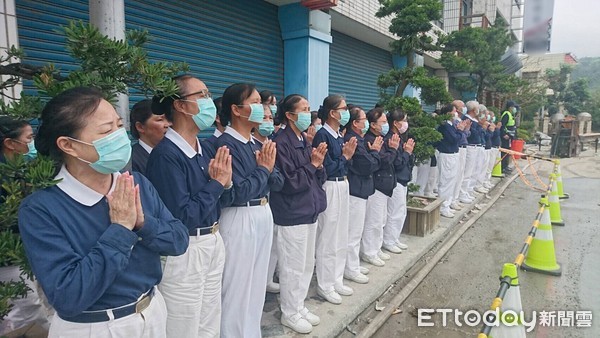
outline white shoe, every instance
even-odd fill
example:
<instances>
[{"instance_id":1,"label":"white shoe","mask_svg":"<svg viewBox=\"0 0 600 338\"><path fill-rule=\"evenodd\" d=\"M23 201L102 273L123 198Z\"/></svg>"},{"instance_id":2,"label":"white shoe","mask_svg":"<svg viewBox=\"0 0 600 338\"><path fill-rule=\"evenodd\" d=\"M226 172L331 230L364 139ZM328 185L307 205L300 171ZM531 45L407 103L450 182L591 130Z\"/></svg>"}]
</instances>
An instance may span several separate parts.
<instances>
[{"instance_id":1,"label":"white shoe","mask_svg":"<svg viewBox=\"0 0 600 338\"><path fill-rule=\"evenodd\" d=\"M486 194L490 191L482 186L479 186L474 189L474 190L479 193Z\"/></svg>"},{"instance_id":2,"label":"white shoe","mask_svg":"<svg viewBox=\"0 0 600 338\"><path fill-rule=\"evenodd\" d=\"M448 210L442 210L441 212L440 210L440 215L447 218L451 218L455 217L455 214Z\"/></svg>"},{"instance_id":3,"label":"white shoe","mask_svg":"<svg viewBox=\"0 0 600 338\"><path fill-rule=\"evenodd\" d=\"M378 254L377 254L380 259L386 261L386 260L390 260L391 258L391 256L390 255L385 253L381 250L379 250Z\"/></svg>"},{"instance_id":4,"label":"white shoe","mask_svg":"<svg viewBox=\"0 0 600 338\"><path fill-rule=\"evenodd\" d=\"M346 286L342 284L336 284L334 287L335 291L340 295L345 296L351 296L353 293L353 289L350 287Z\"/></svg>"},{"instance_id":5,"label":"white shoe","mask_svg":"<svg viewBox=\"0 0 600 338\"><path fill-rule=\"evenodd\" d=\"M476 214L480 212L480 211L474 208L475 209L471 209L470 212Z\"/></svg>"},{"instance_id":6,"label":"white shoe","mask_svg":"<svg viewBox=\"0 0 600 338\"><path fill-rule=\"evenodd\" d=\"M312 313L305 307L303 309L299 311L300 315L313 326L316 326L320 324L320 318L316 315Z\"/></svg>"},{"instance_id":7,"label":"white shoe","mask_svg":"<svg viewBox=\"0 0 600 338\"><path fill-rule=\"evenodd\" d=\"M469 204L473 203L474 199L462 198L461 197L460 202L465 204Z\"/></svg>"},{"instance_id":8,"label":"white shoe","mask_svg":"<svg viewBox=\"0 0 600 338\"><path fill-rule=\"evenodd\" d=\"M457 211L462 210L462 208L458 203L454 202L450 205L451 210L452 209L457 210Z\"/></svg>"},{"instance_id":9,"label":"white shoe","mask_svg":"<svg viewBox=\"0 0 600 338\"><path fill-rule=\"evenodd\" d=\"M281 284L272 282L273 283L267 283L266 290L266 292L275 294L280 293L280 285Z\"/></svg>"},{"instance_id":10,"label":"white shoe","mask_svg":"<svg viewBox=\"0 0 600 338\"><path fill-rule=\"evenodd\" d=\"M395 244L396 244L396 246L402 250L408 250L408 245L404 244L397 240Z\"/></svg>"},{"instance_id":11,"label":"white shoe","mask_svg":"<svg viewBox=\"0 0 600 338\"><path fill-rule=\"evenodd\" d=\"M494 187L495 186L490 183L486 183L488 182L484 183L484 187L489 190L493 189Z\"/></svg>"},{"instance_id":12,"label":"white shoe","mask_svg":"<svg viewBox=\"0 0 600 338\"><path fill-rule=\"evenodd\" d=\"M357 275L344 274L344 278L348 280L350 280L360 284L366 284L369 282L369 278L365 275L361 273L355 274Z\"/></svg>"},{"instance_id":13,"label":"white shoe","mask_svg":"<svg viewBox=\"0 0 600 338\"><path fill-rule=\"evenodd\" d=\"M368 268L361 266L359 268L361 274L365 275L369 274L370 270Z\"/></svg>"},{"instance_id":14,"label":"white shoe","mask_svg":"<svg viewBox=\"0 0 600 338\"><path fill-rule=\"evenodd\" d=\"M324 299L329 302L333 304L340 304L342 303L342 299L340 295L334 290L329 292L326 292L317 287L317 294Z\"/></svg>"},{"instance_id":15,"label":"white shoe","mask_svg":"<svg viewBox=\"0 0 600 338\"><path fill-rule=\"evenodd\" d=\"M310 333L314 327L305 319L304 319L300 313L296 313L290 317L284 316L282 314L281 321L282 325L286 326L299 333L306 334Z\"/></svg>"},{"instance_id":16,"label":"white shoe","mask_svg":"<svg viewBox=\"0 0 600 338\"><path fill-rule=\"evenodd\" d=\"M375 266L379 267L383 267L385 264L386 263L377 256L378 255L373 256L361 255L361 258L363 261Z\"/></svg>"},{"instance_id":17,"label":"white shoe","mask_svg":"<svg viewBox=\"0 0 600 338\"><path fill-rule=\"evenodd\" d=\"M395 245L385 245L384 243L383 248L387 251L395 254L399 254L402 253L402 249L401 249L394 244Z\"/></svg>"},{"instance_id":18,"label":"white shoe","mask_svg":"<svg viewBox=\"0 0 600 338\"><path fill-rule=\"evenodd\" d=\"M487 205L483 204L475 204L477 205L473 206L479 210L481 210Z\"/></svg>"}]
</instances>

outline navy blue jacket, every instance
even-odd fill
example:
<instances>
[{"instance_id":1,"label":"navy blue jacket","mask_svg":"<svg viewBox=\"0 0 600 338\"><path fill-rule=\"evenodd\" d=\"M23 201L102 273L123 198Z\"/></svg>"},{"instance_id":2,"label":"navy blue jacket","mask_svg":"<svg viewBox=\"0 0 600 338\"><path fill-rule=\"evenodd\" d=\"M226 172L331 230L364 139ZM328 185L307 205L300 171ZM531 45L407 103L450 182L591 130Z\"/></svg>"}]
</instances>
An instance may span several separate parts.
<instances>
[{"instance_id":1,"label":"navy blue jacket","mask_svg":"<svg viewBox=\"0 0 600 338\"><path fill-rule=\"evenodd\" d=\"M480 145L484 144L484 140L482 138L482 127L480 126L478 122L472 121L470 129L470 134L467 138L467 140L469 145ZM465 115L462 120L469 119L470 118Z\"/></svg>"},{"instance_id":2,"label":"navy blue jacket","mask_svg":"<svg viewBox=\"0 0 600 338\"><path fill-rule=\"evenodd\" d=\"M412 172L414 165L414 161L415 159L414 154L410 154L404 151L403 147L404 141L402 141L398 149L396 158L393 163L397 182L406 187L412 178Z\"/></svg>"},{"instance_id":3,"label":"navy blue jacket","mask_svg":"<svg viewBox=\"0 0 600 338\"><path fill-rule=\"evenodd\" d=\"M384 144L379 153L380 157L380 166L378 170L373 173L375 189L390 197L392 196L393 190L396 186L397 182L395 174L394 162L396 159L398 154L397 150L389 147L389 140L394 133L389 132L384 138ZM365 142L372 143L377 136L375 135L369 130L364 137Z\"/></svg>"},{"instance_id":4,"label":"navy blue jacket","mask_svg":"<svg viewBox=\"0 0 600 338\"><path fill-rule=\"evenodd\" d=\"M319 169L311 164L312 147L305 139L299 140L292 128L285 128L277 137L276 145L277 149L276 165L284 179L282 190L271 192L271 198L270 203L274 221L276 225L287 226L316 223L318 215L326 209L327 205L326 195L322 186L326 179L326 174L324 168Z\"/></svg>"},{"instance_id":5,"label":"navy blue jacket","mask_svg":"<svg viewBox=\"0 0 600 338\"><path fill-rule=\"evenodd\" d=\"M131 158L132 166L132 170L139 172L144 175L146 174L146 167L148 159L150 155L138 142L132 146L132 153Z\"/></svg>"},{"instance_id":6,"label":"navy blue jacket","mask_svg":"<svg viewBox=\"0 0 600 338\"><path fill-rule=\"evenodd\" d=\"M189 235L184 225L169 212L148 180L138 173L133 173L135 183L139 184L145 221L143 227L137 231L132 231L119 224L112 223L109 214L109 206L105 196L99 196L97 202L87 193L81 193L86 198L80 202L60 188L60 184L35 192L23 201L19 210L19 227L25 250L33 271L40 283L49 301L60 317L66 320L85 311L103 310L118 307L137 301L141 295L160 282L162 275L160 256L184 254L188 246Z\"/></svg>"},{"instance_id":7,"label":"navy blue jacket","mask_svg":"<svg viewBox=\"0 0 600 338\"><path fill-rule=\"evenodd\" d=\"M462 135L458 129L450 122L445 121L438 127L438 131L442 134L442 139L437 143L437 148L440 153L446 153L450 154L458 152L459 145Z\"/></svg>"},{"instance_id":8,"label":"navy blue jacket","mask_svg":"<svg viewBox=\"0 0 600 338\"><path fill-rule=\"evenodd\" d=\"M202 148L202 155L198 154L190 158L165 136L162 141L154 148L149 158L147 168L147 177L152 182L168 209L191 230L210 226L219 219L221 207L232 205L235 188L225 189L221 183L210 178L208 171L210 159L207 149Z\"/></svg>"},{"instance_id":9,"label":"navy blue jacket","mask_svg":"<svg viewBox=\"0 0 600 338\"><path fill-rule=\"evenodd\" d=\"M356 133L350 128L348 128L344 137L344 141L349 141L352 137L356 137L357 141L357 146L354 154L352 158L348 163L348 176L350 195L360 198L366 199L375 192L373 173L379 169L380 161L379 151L373 150L368 150L367 145L363 137Z\"/></svg>"},{"instance_id":10,"label":"navy blue jacket","mask_svg":"<svg viewBox=\"0 0 600 338\"><path fill-rule=\"evenodd\" d=\"M491 139L492 143L492 147L500 147L501 143L501 128L496 128L493 133Z\"/></svg>"},{"instance_id":11,"label":"navy blue jacket","mask_svg":"<svg viewBox=\"0 0 600 338\"><path fill-rule=\"evenodd\" d=\"M283 177L275 166L270 174L268 169L262 166L257 165L255 152L260 151L261 147L257 143L250 141L243 143L225 131L217 140L217 148L227 146L232 157L233 181L235 192L234 200L232 206L241 205L246 204L249 200L258 199L267 196L270 191L276 191L281 190L283 183Z\"/></svg>"},{"instance_id":12,"label":"navy blue jacket","mask_svg":"<svg viewBox=\"0 0 600 338\"><path fill-rule=\"evenodd\" d=\"M467 140L468 136L470 136L470 130L468 129L466 129L462 131L459 130L460 135L461 133L461 138L458 143L459 147L468 145L468 141ZM453 120L453 124L456 128L460 121L456 119Z\"/></svg>"},{"instance_id":13,"label":"navy blue jacket","mask_svg":"<svg viewBox=\"0 0 600 338\"><path fill-rule=\"evenodd\" d=\"M492 145L492 133L489 129L485 129L487 130L484 130L484 137L485 145L485 149L491 149Z\"/></svg>"},{"instance_id":14,"label":"navy blue jacket","mask_svg":"<svg viewBox=\"0 0 600 338\"><path fill-rule=\"evenodd\" d=\"M344 141L342 136L335 137L324 127L319 130L314 137L313 142L313 147L317 148L320 143L325 142L327 145L327 154L324 161L324 166L328 177L342 177L347 175L347 160L342 154L342 149Z\"/></svg>"}]
</instances>

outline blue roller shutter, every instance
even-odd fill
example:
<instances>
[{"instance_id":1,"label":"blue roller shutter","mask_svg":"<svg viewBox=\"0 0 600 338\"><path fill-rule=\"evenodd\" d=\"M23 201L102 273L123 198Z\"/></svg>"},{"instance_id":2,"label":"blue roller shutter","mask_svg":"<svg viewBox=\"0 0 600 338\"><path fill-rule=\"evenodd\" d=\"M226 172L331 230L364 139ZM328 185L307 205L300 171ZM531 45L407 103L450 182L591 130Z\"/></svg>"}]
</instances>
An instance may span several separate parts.
<instances>
[{"instance_id":1,"label":"blue roller shutter","mask_svg":"<svg viewBox=\"0 0 600 338\"><path fill-rule=\"evenodd\" d=\"M254 82L260 90L272 90L279 99L283 93L283 45L278 20L278 7L261 0L232 0L180 1L172 2L153 0L136 1L125 0L126 29L145 29L149 31L151 40L146 45L151 61L186 61L190 66L190 73L197 76L205 82L215 97L221 96L226 87L237 82ZM26 54L25 61L36 65L53 63L59 68L67 71L75 68L75 62L67 54L64 47L65 40L62 34L54 32L61 25L66 25L69 19L89 20L88 0L67 1L29 0L17 0L18 28L21 46ZM139 100L141 96L131 93L131 105ZM31 82L26 82L26 89L32 89Z\"/></svg>"},{"instance_id":2,"label":"blue roller shutter","mask_svg":"<svg viewBox=\"0 0 600 338\"><path fill-rule=\"evenodd\" d=\"M343 34L336 31L332 31L333 42L330 47L330 58L329 89L330 93L343 95L347 98L347 102L362 106L366 110L371 109L379 100L379 89L377 85L377 80L380 74L387 72L392 68L392 58L390 52Z\"/></svg>"}]
</instances>

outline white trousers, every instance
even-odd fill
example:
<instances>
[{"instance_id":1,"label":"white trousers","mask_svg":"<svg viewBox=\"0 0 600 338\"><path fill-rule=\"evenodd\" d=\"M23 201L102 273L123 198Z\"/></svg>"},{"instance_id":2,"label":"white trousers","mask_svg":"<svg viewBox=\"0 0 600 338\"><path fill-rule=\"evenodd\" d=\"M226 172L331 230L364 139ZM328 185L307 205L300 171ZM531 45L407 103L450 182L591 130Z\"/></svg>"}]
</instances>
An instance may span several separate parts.
<instances>
[{"instance_id":1,"label":"white trousers","mask_svg":"<svg viewBox=\"0 0 600 338\"><path fill-rule=\"evenodd\" d=\"M491 177L493 169L497 160L498 155L499 151L498 148L493 148L489 149L488 165L485 182L490 183L491 183Z\"/></svg>"},{"instance_id":2,"label":"white trousers","mask_svg":"<svg viewBox=\"0 0 600 338\"><path fill-rule=\"evenodd\" d=\"M483 187L483 183L484 183L487 171L488 165L488 156L489 152L482 147L478 147L478 159L477 170L476 175L477 173L475 184L474 182L474 187Z\"/></svg>"},{"instance_id":3,"label":"white trousers","mask_svg":"<svg viewBox=\"0 0 600 338\"><path fill-rule=\"evenodd\" d=\"M151 338L172 337L167 334L166 326L167 324L167 310L164 299L159 290L155 290L155 293L149 306L140 313L135 313L128 316L103 322L93 323L76 323L63 320L58 315L54 315L50 328L48 338L83 338L87 337L94 338Z\"/></svg>"},{"instance_id":4,"label":"white trousers","mask_svg":"<svg viewBox=\"0 0 600 338\"><path fill-rule=\"evenodd\" d=\"M205 337L220 337L221 309L221 287L223 271L225 260L225 249L221 235L218 231L216 234L197 236L190 236L188 250L181 256L167 256L163 271L163 276L158 288L162 292L167 308L167 337L196 338L200 336Z\"/></svg>"},{"instance_id":5,"label":"white trousers","mask_svg":"<svg viewBox=\"0 0 600 338\"><path fill-rule=\"evenodd\" d=\"M277 267L278 261L278 247L277 243L278 231L278 227L274 225L273 230L273 237L270 255L268 266L267 280L267 284L275 283L274 282L274 275Z\"/></svg>"},{"instance_id":6,"label":"white trousers","mask_svg":"<svg viewBox=\"0 0 600 338\"><path fill-rule=\"evenodd\" d=\"M304 302L308 292L313 272L317 223L307 224L288 226L274 226L278 228L277 246L280 253L278 262L280 291L280 300L282 315L288 317L297 313L305 307Z\"/></svg>"},{"instance_id":7,"label":"white trousers","mask_svg":"<svg viewBox=\"0 0 600 338\"><path fill-rule=\"evenodd\" d=\"M316 239L316 271L318 286L325 292L333 291L335 284L339 285L343 283L343 272L344 272L348 242L349 204L349 186L347 181L326 181L323 186L326 193L327 203L327 209L318 216L318 223Z\"/></svg>"},{"instance_id":8,"label":"white trousers","mask_svg":"<svg viewBox=\"0 0 600 338\"><path fill-rule=\"evenodd\" d=\"M360 244L363 233L365 221L365 217L367 205L367 200L353 196L349 196L349 215L348 240L347 255L345 267L345 274L352 276L357 276L360 272L360 259L359 261Z\"/></svg>"},{"instance_id":9,"label":"white trousers","mask_svg":"<svg viewBox=\"0 0 600 338\"><path fill-rule=\"evenodd\" d=\"M270 206L267 204L263 206L238 207L223 208L220 221L220 227L225 247L226 257L223 275L222 302L221 337L261 337L261 329L260 325L265 298L268 266L273 234L273 220Z\"/></svg>"},{"instance_id":10,"label":"white trousers","mask_svg":"<svg viewBox=\"0 0 600 338\"><path fill-rule=\"evenodd\" d=\"M453 201L454 189L456 185L457 173L456 169L460 161L460 157L459 153L450 154L440 153L438 157L438 166L440 169L440 176L438 188L438 196L443 200L441 208L441 211L450 212L450 206Z\"/></svg>"},{"instance_id":11,"label":"white trousers","mask_svg":"<svg viewBox=\"0 0 600 338\"><path fill-rule=\"evenodd\" d=\"M425 195L425 190L429 181L429 178L431 169L430 165L430 161L427 161L426 163L418 165L417 168L417 176L415 182L419 187L419 191L418 189L417 195Z\"/></svg>"},{"instance_id":12,"label":"white trousers","mask_svg":"<svg viewBox=\"0 0 600 338\"><path fill-rule=\"evenodd\" d=\"M372 257L377 255L378 251L381 249L383 242L383 229L387 219L387 205L389 198L377 189L374 194L370 196L367 201L367 210L365 220L365 224L361 244L361 251L364 255Z\"/></svg>"},{"instance_id":13,"label":"white trousers","mask_svg":"<svg viewBox=\"0 0 600 338\"><path fill-rule=\"evenodd\" d=\"M383 231L383 244L390 246L395 245L398 241L404 225L407 213L406 197L407 193L407 187L402 186L399 182L394 189L391 197L387 197L387 213L386 222Z\"/></svg>"},{"instance_id":14,"label":"white trousers","mask_svg":"<svg viewBox=\"0 0 600 338\"><path fill-rule=\"evenodd\" d=\"M437 190L439 175L439 165L436 165L436 167L430 167L429 175L427 183L424 192L425 196L429 196L434 194L434 190ZM439 157L439 152L436 148L435 152L436 162L438 161Z\"/></svg>"},{"instance_id":15,"label":"white trousers","mask_svg":"<svg viewBox=\"0 0 600 338\"><path fill-rule=\"evenodd\" d=\"M453 198L454 200L458 200L459 199L460 191L463 179L464 179L464 174L466 161L467 149L465 148L459 148L459 155L458 157L459 159L457 168L453 169L456 173L455 185L453 194Z\"/></svg>"},{"instance_id":16,"label":"white trousers","mask_svg":"<svg viewBox=\"0 0 600 338\"><path fill-rule=\"evenodd\" d=\"M466 156L464 174L460 190L460 198L462 199L468 197L472 191L471 181L473 180L474 172L475 167L477 164L478 147L472 146L467 146L467 154Z\"/></svg>"}]
</instances>

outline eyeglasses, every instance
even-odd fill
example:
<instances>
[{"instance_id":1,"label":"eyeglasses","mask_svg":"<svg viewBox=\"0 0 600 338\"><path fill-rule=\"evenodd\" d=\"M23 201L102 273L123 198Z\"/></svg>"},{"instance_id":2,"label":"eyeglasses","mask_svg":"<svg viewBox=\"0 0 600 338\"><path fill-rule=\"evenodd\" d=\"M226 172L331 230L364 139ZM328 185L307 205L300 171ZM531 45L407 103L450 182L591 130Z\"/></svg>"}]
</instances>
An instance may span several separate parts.
<instances>
[{"instance_id":1,"label":"eyeglasses","mask_svg":"<svg viewBox=\"0 0 600 338\"><path fill-rule=\"evenodd\" d=\"M212 98L212 94L211 93L208 89L204 89L197 92L192 93L179 96L182 98L182 99L189 96L196 95L200 95L201 98Z\"/></svg>"}]
</instances>

